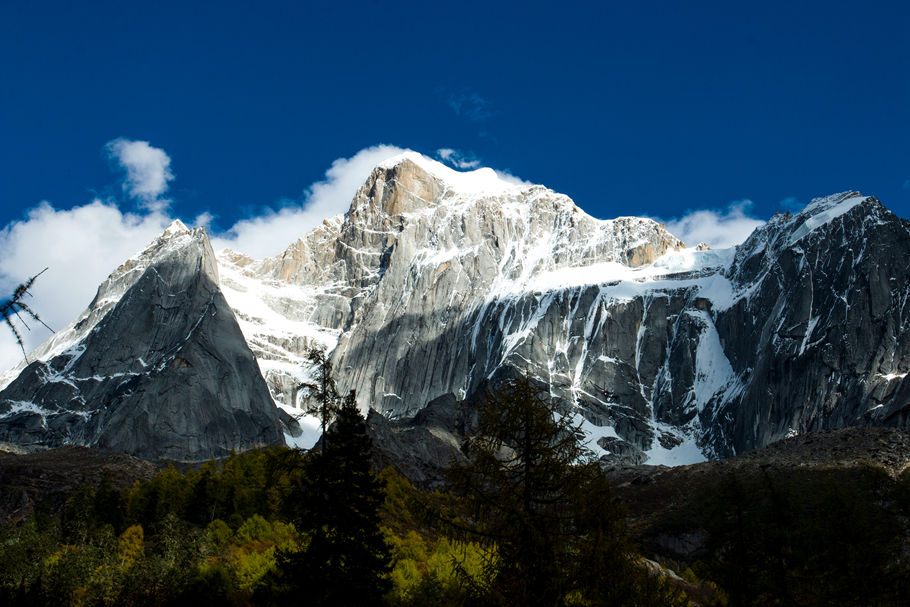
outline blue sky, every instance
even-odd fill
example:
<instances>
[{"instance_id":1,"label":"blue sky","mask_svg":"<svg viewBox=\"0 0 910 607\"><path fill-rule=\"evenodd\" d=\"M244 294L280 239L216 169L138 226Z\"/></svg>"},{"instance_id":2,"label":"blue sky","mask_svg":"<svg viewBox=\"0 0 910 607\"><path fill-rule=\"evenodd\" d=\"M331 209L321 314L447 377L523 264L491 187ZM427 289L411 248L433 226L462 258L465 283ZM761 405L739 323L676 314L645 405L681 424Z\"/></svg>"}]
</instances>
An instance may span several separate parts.
<instances>
[{"instance_id":1,"label":"blue sky","mask_svg":"<svg viewBox=\"0 0 910 607\"><path fill-rule=\"evenodd\" d=\"M448 158L473 160L567 194L594 216L649 215L669 220L699 209L715 209L715 215L766 218L780 210L797 208L813 197L854 188L875 195L902 217L910 217L910 11L908 2L759 2L498 3L486 2L24 2L0 2L0 227L0 287L34 270L21 231L45 229L37 218L65 219L88 230L119 222L144 229L117 233L126 250L166 219L206 220L214 234L302 207L313 184L332 185L331 164L383 143L437 156L440 149L455 150ZM171 176L151 198L122 185L129 168L108 143L119 139L162 151ZM91 288L120 261L118 248L98 261ZM87 239L76 252L98 246Z\"/></svg>"},{"instance_id":2,"label":"blue sky","mask_svg":"<svg viewBox=\"0 0 910 607\"><path fill-rule=\"evenodd\" d=\"M910 6L907 2L617 3L570 3L288 2L3 2L0 11L0 167L1 226L44 199L61 208L81 204L115 182L101 148L116 137L148 141L172 157L174 213L189 219L208 209L222 228L284 198L297 198L308 185L320 179L332 161L381 142L432 154L439 148L454 148L487 164L568 194L590 213L605 218L621 214L680 215L687 209L724 206L734 200L751 199L755 215L768 217L789 197L804 203L810 197L851 188L877 195L902 216L910 212L910 99Z\"/></svg>"}]
</instances>

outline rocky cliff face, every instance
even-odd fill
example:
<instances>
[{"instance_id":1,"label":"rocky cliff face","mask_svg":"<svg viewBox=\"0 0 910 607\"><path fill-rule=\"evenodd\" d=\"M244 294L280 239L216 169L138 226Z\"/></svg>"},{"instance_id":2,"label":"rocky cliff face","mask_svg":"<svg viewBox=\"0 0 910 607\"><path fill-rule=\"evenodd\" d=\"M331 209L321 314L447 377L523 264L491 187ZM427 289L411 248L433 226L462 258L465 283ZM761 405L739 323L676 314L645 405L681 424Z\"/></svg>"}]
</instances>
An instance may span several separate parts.
<instances>
[{"instance_id":1,"label":"rocky cliff face","mask_svg":"<svg viewBox=\"0 0 910 607\"><path fill-rule=\"evenodd\" d=\"M522 356L530 324L538 318L540 300L567 276L573 281L649 266L659 257L684 245L650 219L628 218L602 222L583 213L569 198L542 187L507 181L487 169L468 174L457 173L422 157L410 155L380 165L357 193L346 216L330 220L276 258L257 262L226 252L220 257L226 296L237 311L251 310L251 293L261 302L255 315L240 313L241 326L258 356L276 400L287 403L303 364L303 348L319 343L334 349L333 361L341 390L355 389L360 403L393 416L412 415L434 399L449 393L464 399L483 381Z\"/></svg>"},{"instance_id":2,"label":"rocky cliff face","mask_svg":"<svg viewBox=\"0 0 910 607\"><path fill-rule=\"evenodd\" d=\"M119 268L101 287L89 310L44 349L51 356L28 365L0 394L0 440L16 443L49 445L76 444L128 452L149 459L197 460L226 455L230 450L283 442L280 420L255 361L218 286L219 280L215 258L204 232L174 225L145 252ZM53 351L68 335L72 341L64 351Z\"/></svg>"},{"instance_id":3,"label":"rocky cliff face","mask_svg":"<svg viewBox=\"0 0 910 607\"><path fill-rule=\"evenodd\" d=\"M456 173L420 157L406 155L376 168L344 217L331 219L276 258L241 265L222 254L222 270L249 293L267 287L276 291L260 321L240 324L251 343L263 344L256 352L276 400L289 402L291 385L302 372L302 347L317 344L331 349L340 387L357 391L359 402L393 417L410 416L446 393L467 400L483 381L511 368L527 369L583 419L595 452L632 461L676 463L749 450L785 436L818 428L867 423L904 424L902 388L905 371L902 270L897 266L908 243L905 224L873 199L852 192L817 200L796 216L777 216L739 248L722 251L689 249L653 221L634 218L600 221L586 215L567 198L542 187L510 182L490 172ZM263 318L275 314L299 324L281 332ZM239 311L246 304L228 287L227 297Z\"/></svg>"},{"instance_id":4,"label":"rocky cliff face","mask_svg":"<svg viewBox=\"0 0 910 607\"><path fill-rule=\"evenodd\" d=\"M708 433L714 442L733 445L739 451L760 447L785 436L819 429L868 424L906 426L910 402L910 383L905 382L910 361L910 310L905 309L910 290L906 260L910 254L910 224L889 212L874 198L850 192L815 201L797 216L777 216L737 248L736 256L726 274L739 298L713 314L729 360L743 388L734 399L716 404L716 420Z\"/></svg>"},{"instance_id":5,"label":"rocky cliff face","mask_svg":"<svg viewBox=\"0 0 910 607\"><path fill-rule=\"evenodd\" d=\"M816 200L798 215L777 215L737 248L719 251L687 247L652 219L594 220L563 195L482 169L461 174L413 153L376 166L344 216L330 218L273 259L255 260L233 251L220 252L216 267L204 235L175 228L114 273L85 314L34 354L41 361L7 376L18 376L0 396L8 411L0 417L1 440L106 444L134 452L195 453L232 441L228 427L242 427L242 445L280 441L280 422L248 354L248 344L275 402L294 414L295 386L307 376L306 349L330 349L340 390L356 389L359 404L392 418L414 417L432 402L469 403L482 385L516 369L532 373L582 423L595 453L628 462L681 463L742 452L809 430L858 424L907 425L909 355L905 309L910 281L901 263L910 253L908 225L871 198L852 192ZM122 436L110 429L118 411L137 411L173 450L148 447L134 430ZM412 444L420 436L443 436L448 445L458 428L396 426L396 444ZM200 414L174 404L181 398L211 402L215 384L232 402ZM198 239L199 257L170 255L173 239ZM422 446L439 455L446 445Z\"/></svg>"}]
</instances>

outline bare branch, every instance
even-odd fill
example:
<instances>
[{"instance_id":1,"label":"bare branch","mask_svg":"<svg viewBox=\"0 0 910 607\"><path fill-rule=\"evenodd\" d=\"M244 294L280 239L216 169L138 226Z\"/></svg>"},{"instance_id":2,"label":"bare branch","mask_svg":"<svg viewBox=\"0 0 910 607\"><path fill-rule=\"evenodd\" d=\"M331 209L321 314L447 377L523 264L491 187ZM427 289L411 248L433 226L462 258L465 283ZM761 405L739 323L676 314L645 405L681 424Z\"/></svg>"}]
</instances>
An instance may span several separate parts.
<instances>
[{"instance_id":1,"label":"bare branch","mask_svg":"<svg viewBox=\"0 0 910 607\"><path fill-rule=\"evenodd\" d=\"M12 316L16 317L29 332L31 329L22 316L20 312L24 312L28 316L37 321L53 332L53 329L46 324L29 306L22 301L26 295L31 296L29 290L37 277L44 273L49 268L44 268L41 272L31 277L23 283L17 286L14 290L11 298L0 304L0 315L10 329L23 353L23 356L27 364L29 362L27 356L22 335L12 322Z\"/></svg>"},{"instance_id":2,"label":"bare branch","mask_svg":"<svg viewBox=\"0 0 910 607\"><path fill-rule=\"evenodd\" d=\"M19 308L23 310L33 319L40 323L52 332L56 332L52 328L43 321L30 307L20 301L18 304Z\"/></svg>"},{"instance_id":3,"label":"bare branch","mask_svg":"<svg viewBox=\"0 0 910 607\"><path fill-rule=\"evenodd\" d=\"M8 315L5 315L4 319L16 338L18 344L23 353L23 356L27 364L29 363L22 338L20 334L16 328L12 323Z\"/></svg>"}]
</instances>

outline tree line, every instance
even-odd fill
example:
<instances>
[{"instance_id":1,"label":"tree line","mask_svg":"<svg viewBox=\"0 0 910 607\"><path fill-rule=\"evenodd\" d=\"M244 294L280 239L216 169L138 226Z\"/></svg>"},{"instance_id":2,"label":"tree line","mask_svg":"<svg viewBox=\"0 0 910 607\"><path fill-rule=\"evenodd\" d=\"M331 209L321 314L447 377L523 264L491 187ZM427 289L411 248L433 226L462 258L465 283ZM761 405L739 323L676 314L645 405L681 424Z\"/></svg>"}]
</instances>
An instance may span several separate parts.
<instances>
[{"instance_id":1,"label":"tree line","mask_svg":"<svg viewBox=\"0 0 910 607\"><path fill-rule=\"evenodd\" d=\"M668 604L683 594L663 583L638 564L624 531L623 514L598 468L580 446L578 432L525 377L508 380L478 407L480 435L468 445L469 463L451 468L448 492L420 492L391 469L374 472L366 423L350 395L340 398L329 375L313 387L322 414L331 420L318 446L309 452L283 448L256 450L183 470L171 465L150 480L119 491L107 478L96 487L81 485L58 514L38 511L28 522L0 529L0 600L3 604L118 605L216 604L305 605L614 605Z\"/></svg>"},{"instance_id":2,"label":"tree line","mask_svg":"<svg viewBox=\"0 0 910 607\"><path fill-rule=\"evenodd\" d=\"M58 512L39 509L26 523L0 527L0 605L485 605L504 606L825 605L899 605L907 595L907 534L899 514L910 512L910 479L889 480L876 473L859 475L848 485L796 475L731 478L703 489L679 525L704 527L710 538L706 553L686 563L673 563L678 575L642 557L626 526L629 516L598 464L583 446L581 431L540 386L522 374L504 379L477 402L477 432L462 447L467 460L449 467L445 491L419 491L392 469L373 470L368 428L351 395L339 396L328 372L309 387L327 428L318 446L309 452L284 448L255 450L182 470L171 464L151 479L120 490L107 478L95 487L84 483Z\"/></svg>"}]
</instances>

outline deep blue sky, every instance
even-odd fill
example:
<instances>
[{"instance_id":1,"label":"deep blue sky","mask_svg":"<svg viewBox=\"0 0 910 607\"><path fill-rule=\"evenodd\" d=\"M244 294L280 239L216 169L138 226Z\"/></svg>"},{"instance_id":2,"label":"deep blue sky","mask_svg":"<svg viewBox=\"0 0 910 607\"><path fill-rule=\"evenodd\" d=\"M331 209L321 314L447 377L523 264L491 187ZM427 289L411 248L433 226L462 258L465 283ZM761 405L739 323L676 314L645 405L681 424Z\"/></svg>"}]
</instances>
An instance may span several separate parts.
<instances>
[{"instance_id":1,"label":"deep blue sky","mask_svg":"<svg viewBox=\"0 0 910 607\"><path fill-rule=\"evenodd\" d=\"M852 188L876 195L900 215L910 218L910 4L906 2L625 2L621 3L249 2L48 2L0 0L0 228L43 199L62 209L83 203L116 181L101 147L116 136L149 141L172 157L174 213L186 219L211 209L222 228L284 197L294 197L324 174L332 160L382 142L429 153L445 146L478 156L484 164L564 192L595 217L645 213L670 218L692 208L720 208L737 199L753 199L752 214L765 218L780 209L783 198L799 200Z\"/></svg>"}]
</instances>

